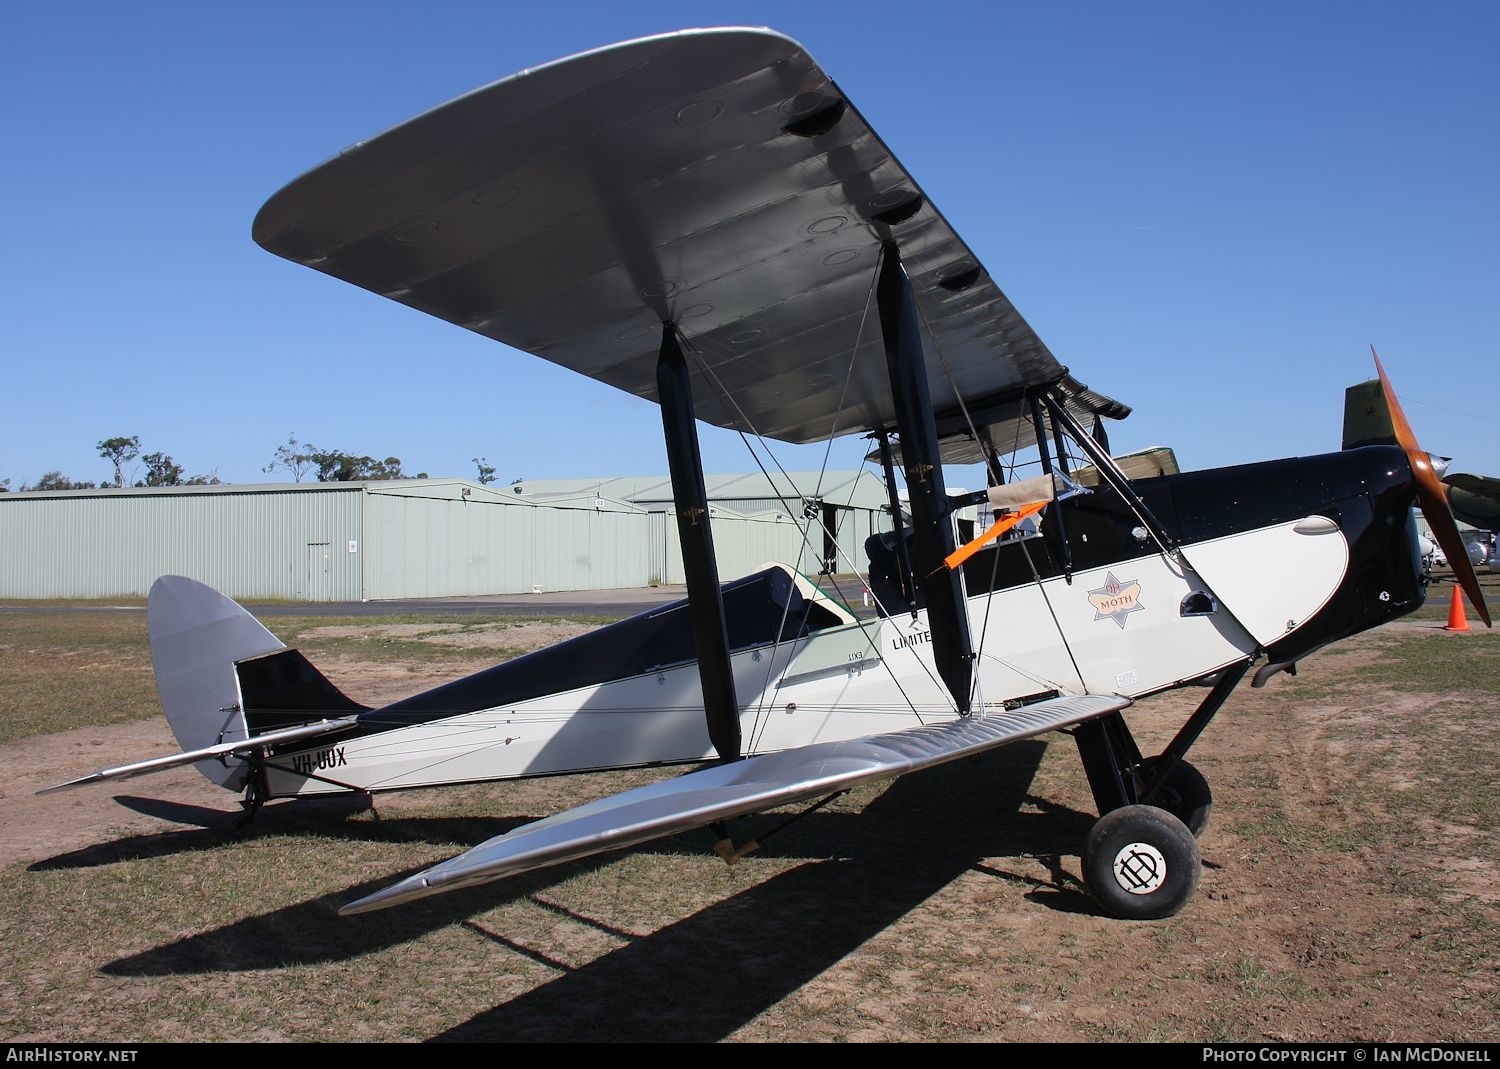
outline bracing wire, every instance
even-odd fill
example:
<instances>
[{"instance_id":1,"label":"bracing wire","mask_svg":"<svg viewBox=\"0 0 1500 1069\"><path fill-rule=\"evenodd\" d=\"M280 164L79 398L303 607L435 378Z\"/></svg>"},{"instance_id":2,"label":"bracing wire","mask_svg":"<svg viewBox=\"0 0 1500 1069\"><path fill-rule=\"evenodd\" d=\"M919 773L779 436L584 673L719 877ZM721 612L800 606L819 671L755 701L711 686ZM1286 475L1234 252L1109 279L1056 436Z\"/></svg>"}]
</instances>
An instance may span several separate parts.
<instances>
[{"instance_id":1,"label":"bracing wire","mask_svg":"<svg viewBox=\"0 0 1500 1069\"><path fill-rule=\"evenodd\" d=\"M710 364L699 356L697 345L685 345L686 350L692 353L701 372L714 389L722 402L733 409L743 426L737 430L760 470L775 489L776 483L761 461L755 448L746 435L745 428L749 430L761 444L790 487L795 490L795 483L779 462L763 436L757 429L738 403L731 392L726 389ZM853 372L865 326L868 320L881 261L877 260L876 268L872 275L856 336L855 345L850 353L841 400L846 394ZM920 717L924 715L919 707L909 696L886 657L882 656L880 660L890 675L891 680L908 704L912 713ZM819 492L826 473L833 440L837 432L838 411L836 409L833 424L830 429L822 467L818 476L818 486ZM808 521L802 529L804 548L811 548L821 554L821 547L813 546L811 540L811 517L803 517ZM941 693L945 690L930 668L918 656L915 661ZM851 565L851 570L859 575L859 570L844 552L835 539L836 553ZM872 648L877 645L870 634L869 626L864 620L857 620ZM756 713L758 723L765 717L764 704L769 687L762 690L762 702ZM791 495L779 497L790 506ZM767 683L772 665L768 664ZM957 706L954 702L950 711L956 711ZM851 502L854 487L851 487Z\"/></svg>"}]
</instances>

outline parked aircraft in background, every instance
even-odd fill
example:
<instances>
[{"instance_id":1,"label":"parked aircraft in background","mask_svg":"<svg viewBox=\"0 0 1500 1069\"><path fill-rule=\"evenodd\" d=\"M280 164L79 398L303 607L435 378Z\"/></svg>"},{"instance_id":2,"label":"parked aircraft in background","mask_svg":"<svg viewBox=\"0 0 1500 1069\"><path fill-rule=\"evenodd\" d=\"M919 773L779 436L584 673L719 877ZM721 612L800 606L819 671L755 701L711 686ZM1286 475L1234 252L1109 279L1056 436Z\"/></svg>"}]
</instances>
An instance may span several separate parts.
<instances>
[{"instance_id":1,"label":"parked aircraft in background","mask_svg":"<svg viewBox=\"0 0 1500 1069\"><path fill-rule=\"evenodd\" d=\"M1458 522L1490 534L1500 530L1500 477L1464 473L1448 473L1451 458L1432 456L1432 462L1442 482L1451 511ZM1348 449L1371 444L1393 444L1396 440L1389 411L1379 379L1373 379L1346 388L1342 447Z\"/></svg>"},{"instance_id":2,"label":"parked aircraft in background","mask_svg":"<svg viewBox=\"0 0 1500 1069\"><path fill-rule=\"evenodd\" d=\"M1447 473L1451 458L1432 456L1432 463L1441 480L1450 509L1457 522L1475 529L1460 532L1468 559L1475 568L1492 569L1496 532L1500 530L1500 478L1467 473ZM1396 440L1379 378L1357 384L1346 388L1343 447L1347 449L1372 444L1393 444ZM1440 566L1446 565L1448 556L1440 551L1433 559Z\"/></svg>"}]
</instances>

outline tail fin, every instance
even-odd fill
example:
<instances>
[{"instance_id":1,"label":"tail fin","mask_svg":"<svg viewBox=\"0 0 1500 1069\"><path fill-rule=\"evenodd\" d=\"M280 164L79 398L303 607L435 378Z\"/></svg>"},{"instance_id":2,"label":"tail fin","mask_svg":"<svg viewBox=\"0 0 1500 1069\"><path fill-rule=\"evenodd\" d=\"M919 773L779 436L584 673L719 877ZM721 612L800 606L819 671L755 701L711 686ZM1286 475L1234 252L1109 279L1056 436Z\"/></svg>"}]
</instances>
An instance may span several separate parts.
<instances>
[{"instance_id":1,"label":"tail fin","mask_svg":"<svg viewBox=\"0 0 1500 1069\"><path fill-rule=\"evenodd\" d=\"M1341 450L1379 444L1394 445L1398 443L1388 404L1381 381L1374 379L1346 388ZM1428 453L1428 458L1439 477L1443 477L1452 458ZM1458 517L1465 522L1470 522L1463 517Z\"/></svg>"},{"instance_id":2,"label":"tail fin","mask_svg":"<svg viewBox=\"0 0 1500 1069\"><path fill-rule=\"evenodd\" d=\"M154 583L148 597L148 632L158 692L167 720L183 751L196 751L221 743L243 740L249 735L240 697L235 661L286 649L284 645L237 603L202 583L180 576L163 576ZM242 787L247 768L241 763L204 760L195 765L207 779L235 791Z\"/></svg>"},{"instance_id":3,"label":"tail fin","mask_svg":"<svg viewBox=\"0 0 1500 1069\"><path fill-rule=\"evenodd\" d=\"M148 598L148 632L158 692L168 722L183 751L199 751L327 717L354 714L367 709L342 694L296 650L288 648L238 603L202 583L180 576L163 576L154 583ZM209 780L234 791L243 788L248 767L242 762L205 758L194 765Z\"/></svg>"},{"instance_id":4,"label":"tail fin","mask_svg":"<svg viewBox=\"0 0 1500 1069\"><path fill-rule=\"evenodd\" d=\"M346 697L297 651L284 645L240 605L204 584L181 576L163 576L153 585L148 598L148 631L159 696L169 724L183 752L102 769L38 791L43 794L101 782L129 778L192 763L210 781L236 792L246 787L251 767L244 756L282 745L351 728L366 708Z\"/></svg>"},{"instance_id":5,"label":"tail fin","mask_svg":"<svg viewBox=\"0 0 1500 1069\"><path fill-rule=\"evenodd\" d=\"M1372 444L1396 444L1396 439L1387 403L1379 379L1374 379L1346 388L1342 449L1349 449Z\"/></svg>"}]
</instances>

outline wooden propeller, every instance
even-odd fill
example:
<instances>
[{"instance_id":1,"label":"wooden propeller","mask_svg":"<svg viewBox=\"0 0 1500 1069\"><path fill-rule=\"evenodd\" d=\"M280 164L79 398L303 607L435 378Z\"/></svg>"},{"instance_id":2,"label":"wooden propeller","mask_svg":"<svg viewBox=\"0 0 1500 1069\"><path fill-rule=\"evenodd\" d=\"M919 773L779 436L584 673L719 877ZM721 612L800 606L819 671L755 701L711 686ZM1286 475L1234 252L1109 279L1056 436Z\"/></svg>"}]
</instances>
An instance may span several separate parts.
<instances>
[{"instance_id":1,"label":"wooden propeller","mask_svg":"<svg viewBox=\"0 0 1500 1069\"><path fill-rule=\"evenodd\" d=\"M1372 344L1372 352L1397 441L1406 455L1414 477L1418 502L1435 539L1442 548L1463 590L1486 626L1493 626L1471 561L1451 510L1444 487L1428 453L1421 449L1398 401L1390 381Z\"/></svg>"}]
</instances>

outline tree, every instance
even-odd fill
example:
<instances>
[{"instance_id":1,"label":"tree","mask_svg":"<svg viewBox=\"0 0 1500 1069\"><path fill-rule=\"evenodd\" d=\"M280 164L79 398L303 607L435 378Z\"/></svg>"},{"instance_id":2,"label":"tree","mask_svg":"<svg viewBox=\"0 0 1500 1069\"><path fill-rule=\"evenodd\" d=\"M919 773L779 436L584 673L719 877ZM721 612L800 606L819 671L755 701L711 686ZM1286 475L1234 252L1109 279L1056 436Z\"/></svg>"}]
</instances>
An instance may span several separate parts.
<instances>
[{"instance_id":1,"label":"tree","mask_svg":"<svg viewBox=\"0 0 1500 1069\"><path fill-rule=\"evenodd\" d=\"M310 449L307 458L316 471L316 479L321 482L344 481L351 481L356 478L355 472L359 462L358 458L342 452Z\"/></svg>"},{"instance_id":2,"label":"tree","mask_svg":"<svg viewBox=\"0 0 1500 1069\"><path fill-rule=\"evenodd\" d=\"M221 481L216 473L202 474L196 475L186 480L182 485L221 485Z\"/></svg>"},{"instance_id":3,"label":"tree","mask_svg":"<svg viewBox=\"0 0 1500 1069\"><path fill-rule=\"evenodd\" d=\"M10 481L7 477L7 479L0 480L0 493L9 492L10 488Z\"/></svg>"},{"instance_id":4,"label":"tree","mask_svg":"<svg viewBox=\"0 0 1500 1069\"><path fill-rule=\"evenodd\" d=\"M113 463L115 472L114 486L121 487L125 485L123 469L124 464L140 455L140 440L138 436L108 438L96 444L101 457Z\"/></svg>"},{"instance_id":5,"label":"tree","mask_svg":"<svg viewBox=\"0 0 1500 1069\"><path fill-rule=\"evenodd\" d=\"M316 470L318 482L340 482L370 480L375 481L401 479L409 477L404 473L400 458L390 457L380 460L367 456L358 456L340 451L313 450L308 453L308 459ZM426 472L417 477L426 477Z\"/></svg>"},{"instance_id":6,"label":"tree","mask_svg":"<svg viewBox=\"0 0 1500 1069\"><path fill-rule=\"evenodd\" d=\"M46 473L33 485L28 487L23 486L23 490L27 489L40 491L53 490L88 489L98 488L94 482L74 482L59 471L54 470Z\"/></svg>"},{"instance_id":7,"label":"tree","mask_svg":"<svg viewBox=\"0 0 1500 1069\"><path fill-rule=\"evenodd\" d=\"M305 446L296 439L295 434L290 434L286 443L276 449L273 461L262 469L266 474L273 474L280 469L292 473L295 482L300 482L303 475L317 467L314 457L317 451L312 446Z\"/></svg>"},{"instance_id":8,"label":"tree","mask_svg":"<svg viewBox=\"0 0 1500 1069\"><path fill-rule=\"evenodd\" d=\"M175 486L182 485L184 470L174 459L161 451L146 455L143 459L147 467L146 479L136 485L150 487Z\"/></svg>"},{"instance_id":9,"label":"tree","mask_svg":"<svg viewBox=\"0 0 1500 1069\"><path fill-rule=\"evenodd\" d=\"M370 464L370 474L364 477L383 480L403 479L408 477L403 469L401 459L394 457L388 457L381 461Z\"/></svg>"},{"instance_id":10,"label":"tree","mask_svg":"<svg viewBox=\"0 0 1500 1069\"><path fill-rule=\"evenodd\" d=\"M492 466L488 465L487 458L481 457L474 457L472 461L476 464L478 471L478 482L486 485L494 482L496 469Z\"/></svg>"}]
</instances>

